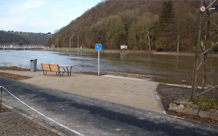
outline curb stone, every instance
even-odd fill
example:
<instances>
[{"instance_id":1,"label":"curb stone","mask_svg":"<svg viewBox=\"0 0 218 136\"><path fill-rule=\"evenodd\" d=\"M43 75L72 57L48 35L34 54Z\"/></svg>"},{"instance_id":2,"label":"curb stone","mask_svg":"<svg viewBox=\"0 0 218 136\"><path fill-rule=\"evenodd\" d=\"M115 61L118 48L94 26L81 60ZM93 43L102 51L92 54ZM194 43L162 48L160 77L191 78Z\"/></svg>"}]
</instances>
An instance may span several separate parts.
<instances>
[{"instance_id":1,"label":"curb stone","mask_svg":"<svg viewBox=\"0 0 218 136\"><path fill-rule=\"evenodd\" d=\"M160 83L159 83L155 86L154 90L155 94L161 108L163 114L166 114L166 112L159 97L156 91L157 88Z\"/></svg>"}]
</instances>

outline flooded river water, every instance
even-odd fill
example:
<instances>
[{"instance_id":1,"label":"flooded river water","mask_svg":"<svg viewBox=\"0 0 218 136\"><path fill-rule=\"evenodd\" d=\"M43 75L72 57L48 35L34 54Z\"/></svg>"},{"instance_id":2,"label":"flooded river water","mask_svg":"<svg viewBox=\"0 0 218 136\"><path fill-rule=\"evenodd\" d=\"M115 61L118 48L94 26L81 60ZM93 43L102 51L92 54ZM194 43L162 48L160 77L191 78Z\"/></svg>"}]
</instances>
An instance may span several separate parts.
<instances>
[{"instance_id":1,"label":"flooded river water","mask_svg":"<svg viewBox=\"0 0 218 136\"><path fill-rule=\"evenodd\" d=\"M186 80L187 85L191 85L191 79L193 74L194 56L187 56L165 55L152 54L146 53L148 54L124 53L100 53L100 68L102 74L109 72L117 72L137 74L150 75L154 77L154 81L167 83L180 84L182 83L182 80ZM0 62L0 66L16 66L26 68L30 68L30 59L37 59L37 68L41 69L41 63L49 63L58 64L75 65L72 72L81 73L91 73L97 75L98 71L98 52L63 52L45 51L23 50L0 50L1 57ZM208 57L208 64L213 68L218 66L218 57ZM212 75L213 82L218 82L218 78ZM202 76L203 71L201 68L198 77Z\"/></svg>"}]
</instances>

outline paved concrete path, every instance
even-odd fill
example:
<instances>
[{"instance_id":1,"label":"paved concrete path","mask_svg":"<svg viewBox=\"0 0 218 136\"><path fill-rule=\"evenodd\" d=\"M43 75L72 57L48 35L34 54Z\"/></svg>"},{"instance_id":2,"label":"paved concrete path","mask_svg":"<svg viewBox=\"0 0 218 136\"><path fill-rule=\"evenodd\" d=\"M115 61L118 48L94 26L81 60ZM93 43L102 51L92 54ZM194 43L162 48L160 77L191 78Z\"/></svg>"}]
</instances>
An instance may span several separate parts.
<instances>
[{"instance_id":1,"label":"paved concrete path","mask_svg":"<svg viewBox=\"0 0 218 136\"><path fill-rule=\"evenodd\" d=\"M109 76L97 76L93 75L75 74L71 76L64 75L64 77L57 76L54 72L48 72L48 75L43 75L42 71L35 72L21 71L10 71L0 70L0 72L4 72L33 77L29 79L21 80L23 82L35 85L46 88L54 89L63 91L84 96L103 100L133 107L157 112L162 114L162 111L159 104L154 92L154 89L157 83L152 81L139 79L127 78L121 78Z\"/></svg>"},{"instance_id":2,"label":"paved concrete path","mask_svg":"<svg viewBox=\"0 0 218 136\"><path fill-rule=\"evenodd\" d=\"M208 135L212 136L218 135L218 126L206 125L199 123L185 120L162 114L155 112L123 105L88 97L86 97L70 93L52 89L45 88L25 83L19 81L15 81L4 78L0 78L0 83L3 83L4 87L10 91L16 96L23 101L38 111L42 113L67 127L77 132L82 135L93 136L154 136L178 136L191 135L189 136L197 135L199 136L204 135ZM14 99L9 95L4 92L3 97L4 102L14 108L30 116L35 120L49 125L67 135L77 135L77 134L64 128L57 125L47 119L36 113Z\"/></svg>"}]
</instances>

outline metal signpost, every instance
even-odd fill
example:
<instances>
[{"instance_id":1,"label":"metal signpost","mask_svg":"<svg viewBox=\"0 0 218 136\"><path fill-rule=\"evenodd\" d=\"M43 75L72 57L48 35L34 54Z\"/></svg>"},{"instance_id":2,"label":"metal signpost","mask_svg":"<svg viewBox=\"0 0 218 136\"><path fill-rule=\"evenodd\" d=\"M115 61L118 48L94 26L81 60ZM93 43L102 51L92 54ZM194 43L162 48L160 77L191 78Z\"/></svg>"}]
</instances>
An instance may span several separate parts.
<instances>
[{"instance_id":1,"label":"metal signpost","mask_svg":"<svg viewBox=\"0 0 218 136\"><path fill-rule=\"evenodd\" d=\"M100 75L100 50L102 50L102 45L100 44L96 44L96 50L98 50L98 75Z\"/></svg>"}]
</instances>

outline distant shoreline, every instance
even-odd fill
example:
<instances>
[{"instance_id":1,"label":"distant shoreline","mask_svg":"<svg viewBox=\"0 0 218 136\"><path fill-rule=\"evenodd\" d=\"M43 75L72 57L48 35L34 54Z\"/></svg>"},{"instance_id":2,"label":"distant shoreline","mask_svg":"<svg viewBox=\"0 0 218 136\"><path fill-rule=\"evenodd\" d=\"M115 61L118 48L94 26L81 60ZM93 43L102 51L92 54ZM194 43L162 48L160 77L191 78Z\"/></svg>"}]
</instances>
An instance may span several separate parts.
<instances>
[{"instance_id":1,"label":"distant shoreline","mask_svg":"<svg viewBox=\"0 0 218 136\"><path fill-rule=\"evenodd\" d=\"M195 56L195 53L193 52L164 52L148 51L142 51L126 50L102 50L99 52L106 53L133 53L137 54L137 53L141 54L139 53L150 54L166 55L181 56ZM71 48L73 49L65 48L62 49L58 48L59 49L53 48L46 48L48 49L43 49L47 51L52 51L67 52L79 52L77 51L84 52L98 52L94 49L81 49ZM208 56L211 57L218 57L218 53L209 53Z\"/></svg>"}]
</instances>

